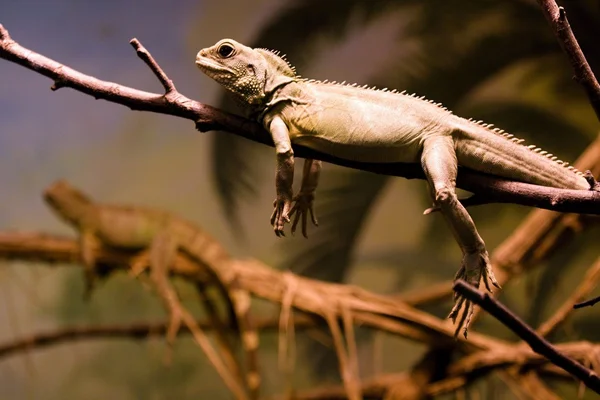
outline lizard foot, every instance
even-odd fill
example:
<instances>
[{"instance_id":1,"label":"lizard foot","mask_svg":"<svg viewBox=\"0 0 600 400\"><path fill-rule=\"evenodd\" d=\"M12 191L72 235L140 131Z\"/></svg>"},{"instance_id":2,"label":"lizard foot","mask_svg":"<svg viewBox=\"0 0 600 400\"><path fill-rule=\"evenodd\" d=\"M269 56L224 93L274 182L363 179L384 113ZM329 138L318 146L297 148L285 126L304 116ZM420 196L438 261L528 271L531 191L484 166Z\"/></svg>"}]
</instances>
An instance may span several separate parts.
<instances>
[{"instance_id":1,"label":"lizard foot","mask_svg":"<svg viewBox=\"0 0 600 400\"><path fill-rule=\"evenodd\" d=\"M310 215L313 225L318 226L318 222L314 212L313 204L314 200L314 193L308 193L308 194L300 192L293 198L294 204L289 213L290 218L295 215L291 229L292 235L295 233L297 225L302 217L302 233L305 238L307 238L308 213Z\"/></svg>"},{"instance_id":2,"label":"lizard foot","mask_svg":"<svg viewBox=\"0 0 600 400\"><path fill-rule=\"evenodd\" d=\"M484 285L489 292L493 292L491 286L500 287L494 275L487 251L483 250L467 253L463 257L462 265L455 277L455 281L460 279L465 281L476 288L479 288L480 282L483 278ZM455 292L454 298L455 303L448 316L455 324L461 310L464 310L460 319L456 327L455 338L462 328L464 337L467 338L468 329L474 310L473 303Z\"/></svg>"},{"instance_id":3,"label":"lizard foot","mask_svg":"<svg viewBox=\"0 0 600 400\"><path fill-rule=\"evenodd\" d=\"M270 222L273 227L276 236L281 237L285 236L284 229L284 224L290 222L289 214L291 207L291 196L278 196L274 201L273 206L275 207L270 219Z\"/></svg>"}]
</instances>

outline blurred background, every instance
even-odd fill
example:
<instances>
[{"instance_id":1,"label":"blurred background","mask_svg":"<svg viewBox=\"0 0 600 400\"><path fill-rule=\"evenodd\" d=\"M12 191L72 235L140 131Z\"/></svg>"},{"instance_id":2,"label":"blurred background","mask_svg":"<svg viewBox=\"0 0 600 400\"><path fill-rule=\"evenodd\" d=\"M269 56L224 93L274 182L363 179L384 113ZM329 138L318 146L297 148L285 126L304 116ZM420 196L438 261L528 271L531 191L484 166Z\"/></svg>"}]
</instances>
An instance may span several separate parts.
<instances>
[{"instance_id":1,"label":"blurred background","mask_svg":"<svg viewBox=\"0 0 600 400\"><path fill-rule=\"evenodd\" d=\"M355 82L415 92L440 102L459 115L485 120L572 162L597 135L598 122L581 88L571 79L571 70L535 0L226 0L120 1L50 0L0 0L0 21L18 43L89 75L144 90L162 92L160 84L127 42L135 36L145 45L182 93L196 100L236 111L217 85L194 67L196 51L228 36L250 46L280 49L303 77ZM298 236L276 239L268 222L274 195L274 150L224 133L198 133L188 120L148 113L140 113L66 89L50 92L50 79L0 59L0 182L3 189L0 229L72 234L43 206L41 191L54 180L63 177L101 201L161 207L199 224L237 256L257 257L273 266L323 280L354 283L378 293L400 293L452 278L460 263L460 251L439 215L422 216L430 203L425 183L381 176L325 165L315 207L322 226L310 229L308 239ZM0 359L0 399L229 399L229 394L200 351L186 335L176 343L172 366L164 365L164 340L95 340L67 343ZM89 303L82 302L83 287L80 268L59 268L5 261L0 269L0 342L60 326L161 320L165 314L155 295L125 275L115 275L99 286ZM541 268L510 283L501 299L534 326L550 314L568 295L597 256L600 231L597 226L563 248ZM406 370L426 349L394 337L360 330L361 375ZM339 381L337 364L328 347L300 336L296 380L298 389ZM594 0L563 1L572 25L592 67L599 71L600 6ZM489 205L469 210L490 250L500 243L531 210L515 205ZM588 309L577 313L553 340L600 340L597 312ZM281 393L283 375L277 371L276 337L267 333L260 339L265 394ZM475 385L482 398L511 399L515 397L503 383L492 377ZM515 337L485 316L474 328L508 339ZM178 287L191 310L198 311L193 289L182 282ZM256 302L255 315L277 316L278 307ZM567 397L575 394L574 384L555 386L556 392ZM441 317L449 311L449 302L425 309Z\"/></svg>"}]
</instances>

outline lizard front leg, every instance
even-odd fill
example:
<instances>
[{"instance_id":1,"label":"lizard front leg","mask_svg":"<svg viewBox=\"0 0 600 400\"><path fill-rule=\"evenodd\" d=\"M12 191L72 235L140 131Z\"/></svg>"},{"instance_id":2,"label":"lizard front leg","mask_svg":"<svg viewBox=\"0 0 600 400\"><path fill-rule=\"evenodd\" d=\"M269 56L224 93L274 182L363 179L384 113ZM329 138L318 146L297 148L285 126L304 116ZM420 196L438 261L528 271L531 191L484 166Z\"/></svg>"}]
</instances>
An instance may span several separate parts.
<instances>
[{"instance_id":1,"label":"lizard front leg","mask_svg":"<svg viewBox=\"0 0 600 400\"><path fill-rule=\"evenodd\" d=\"M302 235L307 238L307 218L309 213L313 224L318 227L318 222L315 216L313 207L314 197L314 193L317 187L321 169L321 160L305 159L303 169L303 175L301 188L299 193L293 198L294 204L289 214L291 218L295 213L295 216L291 230L292 234L294 234L300 218L302 218Z\"/></svg>"},{"instance_id":2,"label":"lizard front leg","mask_svg":"<svg viewBox=\"0 0 600 400\"><path fill-rule=\"evenodd\" d=\"M429 183L434 202L440 209L451 229L463 253L462 264L454 280L461 279L478 288L482 277L486 288L491 291L490 283L499 288L499 286L494 276L485 244L479 235L472 219L466 210L460 203L455 192L457 169L457 161L452 138L448 136L427 138L424 143L421 159L423 169ZM463 315L456 328L456 335L462 327L466 338L469 322L473 312L473 304L461 296L455 294L455 304L448 317L455 322L460 310L465 308Z\"/></svg>"},{"instance_id":3,"label":"lizard front leg","mask_svg":"<svg viewBox=\"0 0 600 400\"><path fill-rule=\"evenodd\" d=\"M290 222L289 213L291 209L292 197L292 189L294 170L294 154L291 145L288 128L280 117L275 116L270 124L269 129L274 142L277 156L276 179L276 198L274 202L274 210L271 216L270 222L274 229L275 233L278 237L284 236L284 223Z\"/></svg>"}]
</instances>

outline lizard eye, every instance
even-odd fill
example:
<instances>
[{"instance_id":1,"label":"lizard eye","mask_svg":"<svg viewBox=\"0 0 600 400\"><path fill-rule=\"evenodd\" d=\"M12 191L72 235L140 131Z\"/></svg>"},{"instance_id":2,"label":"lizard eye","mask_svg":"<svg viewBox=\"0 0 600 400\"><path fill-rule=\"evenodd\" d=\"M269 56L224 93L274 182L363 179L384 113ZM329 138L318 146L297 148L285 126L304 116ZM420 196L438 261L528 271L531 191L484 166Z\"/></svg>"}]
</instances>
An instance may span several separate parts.
<instances>
[{"instance_id":1,"label":"lizard eye","mask_svg":"<svg viewBox=\"0 0 600 400\"><path fill-rule=\"evenodd\" d=\"M219 55L223 58L227 58L232 56L234 53L234 49L230 44L226 44L226 43L220 46L217 51Z\"/></svg>"}]
</instances>

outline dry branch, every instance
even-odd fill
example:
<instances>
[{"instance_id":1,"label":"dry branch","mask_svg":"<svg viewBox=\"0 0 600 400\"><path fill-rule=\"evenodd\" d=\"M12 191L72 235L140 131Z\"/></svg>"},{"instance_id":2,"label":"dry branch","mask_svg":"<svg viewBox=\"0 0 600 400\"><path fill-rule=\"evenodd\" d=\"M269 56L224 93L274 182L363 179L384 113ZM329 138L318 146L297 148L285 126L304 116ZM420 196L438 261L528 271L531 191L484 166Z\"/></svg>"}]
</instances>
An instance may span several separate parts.
<instances>
[{"instance_id":1,"label":"dry branch","mask_svg":"<svg viewBox=\"0 0 600 400\"><path fill-rule=\"evenodd\" d=\"M566 320L569 314L577 304L579 302L589 294L597 285L600 280L600 258L598 258L594 264L590 267L579 285L571 295L551 317L537 328L537 333L542 336L548 336L562 323Z\"/></svg>"},{"instance_id":2,"label":"dry branch","mask_svg":"<svg viewBox=\"0 0 600 400\"><path fill-rule=\"evenodd\" d=\"M196 287L203 308L208 317L210 324L216 332L216 342L219 347L220 351L223 356L228 368L229 368L239 381L243 380L242 369L235 356L235 346L230 342L226 324L219 315L216 303L212 299L207 289L207 285L201 282L197 282ZM204 330L201 325L199 325L200 329Z\"/></svg>"},{"instance_id":3,"label":"dry branch","mask_svg":"<svg viewBox=\"0 0 600 400\"><path fill-rule=\"evenodd\" d=\"M321 317L315 318L330 310L342 320L340 307L327 308L333 303L348 305L355 322L395 334L433 346L451 346L456 344L470 355L457 361L450 366L443 381L429 384L427 393L443 393L464 385L471 380L484 375L495 368L533 366L543 368L546 364L543 358L518 344L514 345L473 332L468 341L453 342L453 328L436 318L385 297L376 295L355 287L325 283L297 277L268 268L258 261L239 261L232 264L239 286L249 291L255 296L278 303L286 302L290 280L297 288L288 299L293 307L313 314L314 316L294 315L294 328L303 329L325 324ZM57 236L28 233L0 233L0 258L48 262L78 263L78 249L75 241ZM137 254L96 247L95 252L102 267L107 271L117 269L126 269ZM171 272L192 281L208 279L199 266L179 254ZM575 343L556 346L578 360L584 360L598 350L598 346L587 343ZM23 349L28 340L9 345L8 349ZM262 322L257 325L265 329L274 328L273 324ZM369 394L367 382L362 388L364 396ZM66 338L71 334L67 333L57 336ZM94 331L90 331L89 336L95 336ZM83 331L82 336L88 335ZM40 345L44 342L42 337Z\"/></svg>"},{"instance_id":4,"label":"dry branch","mask_svg":"<svg viewBox=\"0 0 600 400\"><path fill-rule=\"evenodd\" d=\"M97 339L119 339L140 340L155 336L165 336L170 321L152 323L147 322L127 324L101 325L92 325L62 328L57 330L33 334L0 344L0 358L9 356L19 352L51 346L71 341ZM318 320L308 315L295 315L295 324L297 330L313 329L320 325ZM265 331L278 331L278 323L277 319L262 319L254 321L258 330ZM205 331L212 331L216 328L211 321L196 321L197 325ZM178 333L187 334L191 333L187 326L183 326Z\"/></svg>"},{"instance_id":5,"label":"dry branch","mask_svg":"<svg viewBox=\"0 0 600 400\"><path fill-rule=\"evenodd\" d=\"M350 307L355 322L400 335L421 343L441 345L455 342L453 338L453 329L443 321L424 312L419 311L401 302L388 297L374 294L355 286L327 283L295 276L298 291L292 300L292 306L302 311L319 315L331 309L337 310L335 304L330 304L332 299ZM25 260L56 263L78 263L78 247L74 240L46 234L10 232L0 232L0 259ZM289 280L282 272L275 270L256 260L242 260L231 263L231 274L235 276L240 287L255 296L276 303L281 303L287 291ZM101 274L117 269L128 270L130 264L138 254L96 246L95 253ZM193 281L212 282L207 273L185 256L178 254L171 273ZM460 347L466 350L491 348L495 346L503 346L505 342L474 333L466 340L462 339L458 341ZM341 315L338 309L335 314Z\"/></svg>"},{"instance_id":6,"label":"dry branch","mask_svg":"<svg viewBox=\"0 0 600 400\"><path fill-rule=\"evenodd\" d=\"M359 288L324 283L294 276L271 269L256 261L233 262L239 286L249 291L255 296L279 303L289 302L293 307L313 313L312 317L305 314L293 316L295 329L306 329L325 324L320 316L331 303L348 305L355 322L435 346L454 345L452 328L436 318L384 297L371 294ZM544 358L518 343L514 345L473 332L468 342L462 340L455 343L469 354L448 367L443 381L428 383L426 393L430 395L449 392L498 368L521 367L534 367L547 372L547 362ZM65 238L29 233L0 233L0 258L69 263L78 263L78 249L75 241ZM122 336L130 333L134 338L156 329L159 334L165 333L165 324L147 329L136 327L122 330L118 329L75 329L28 338L0 346L0 356L34 346L49 344L73 337L95 337L107 335ZM137 254L96 247L95 252L105 271L117 269L127 270L131 260L136 258ZM191 280L209 279L208 275L202 275L200 266L179 254L171 272ZM590 355L600 351L600 346L584 342L557 345L561 351L578 360L587 361ZM383 393L392 385L397 386L398 380L381 379L362 384L363 395L370 396L375 392ZM276 329L275 322L263 321L256 324L260 329ZM290 278L296 289L289 297ZM332 309L341 320L341 311L338 307ZM395 378L408 379L409 374L399 374ZM325 398L316 396L299 398ZM202 329L209 325L201 324Z\"/></svg>"},{"instance_id":7,"label":"dry branch","mask_svg":"<svg viewBox=\"0 0 600 400\"><path fill-rule=\"evenodd\" d=\"M229 132L262 144L273 146L271 136L257 123L190 99L178 92L172 82L145 48L135 38L131 42L141 59L147 64L166 90L165 94L150 93L92 77L84 74L21 46L11 38L7 30L0 23L0 57L42 74L54 81L53 91L66 86L94 97L126 106L134 110L147 111L171 115L192 120L200 131L220 130ZM475 193L476 197L469 202L480 204L498 202L519 204L558 211L595 214L600 214L600 193L594 191L556 189L512 181L462 168L458 175L457 186ZM339 165L386 175L398 176L410 179L424 179L424 174L419 164L394 163L366 163L342 159L298 145L293 145L295 155L299 157L317 159Z\"/></svg>"},{"instance_id":8,"label":"dry branch","mask_svg":"<svg viewBox=\"0 0 600 400\"><path fill-rule=\"evenodd\" d=\"M545 357L553 363L571 374L580 380L588 387L600 395L600 377L593 371L587 368L572 358L562 353L553 345L538 334L507 308L502 304L487 294L476 289L463 281L457 281L453 289L481 307L509 328L530 345L535 352Z\"/></svg>"},{"instance_id":9,"label":"dry branch","mask_svg":"<svg viewBox=\"0 0 600 400\"><path fill-rule=\"evenodd\" d=\"M477 377L481 377L493 370L501 370L511 368L528 371L532 368L543 374L555 378L572 380L572 376L561 369L558 369L544 357L536 353L531 348L515 345L507 349L496 351L478 351L455 362L447 369L444 378L438 381L427 383L423 389L426 395L434 396L453 392L459 388L463 387ZM410 373L394 373L381 375L363 382L362 391L366 398L384 398L391 387L410 384ZM573 342L569 343L557 344L556 348L562 353L583 363L589 362L590 354L594 356L600 352L600 345L587 342ZM347 398L344 387L337 385L330 385L295 394L294 400L318 400L343 399Z\"/></svg>"},{"instance_id":10,"label":"dry branch","mask_svg":"<svg viewBox=\"0 0 600 400\"><path fill-rule=\"evenodd\" d=\"M599 302L600 302L600 296L598 296L596 297L591 299L580 303L574 304L573 307L575 309L582 308L595 305L596 304Z\"/></svg>"},{"instance_id":11,"label":"dry branch","mask_svg":"<svg viewBox=\"0 0 600 400\"><path fill-rule=\"evenodd\" d=\"M237 399L244 400L248 397L243 387L234 375L234 372L227 366L227 362L221 358L220 354L213 346L209 338L186 308L181 303L175 290L168 280L168 268L170 264L167 259L162 262L156 262L151 264L151 269L150 276L156 290L169 314L169 323L166 334L167 342L169 345L169 355L175 339L182 324L188 328L196 342L206 355L208 359L231 392L235 395Z\"/></svg>"},{"instance_id":12,"label":"dry branch","mask_svg":"<svg viewBox=\"0 0 600 400\"><path fill-rule=\"evenodd\" d=\"M597 117L600 121L600 86L579 45L572 31L563 7L559 7L554 0L537 0L557 39L572 66L576 81L582 85L596 114Z\"/></svg>"}]
</instances>

